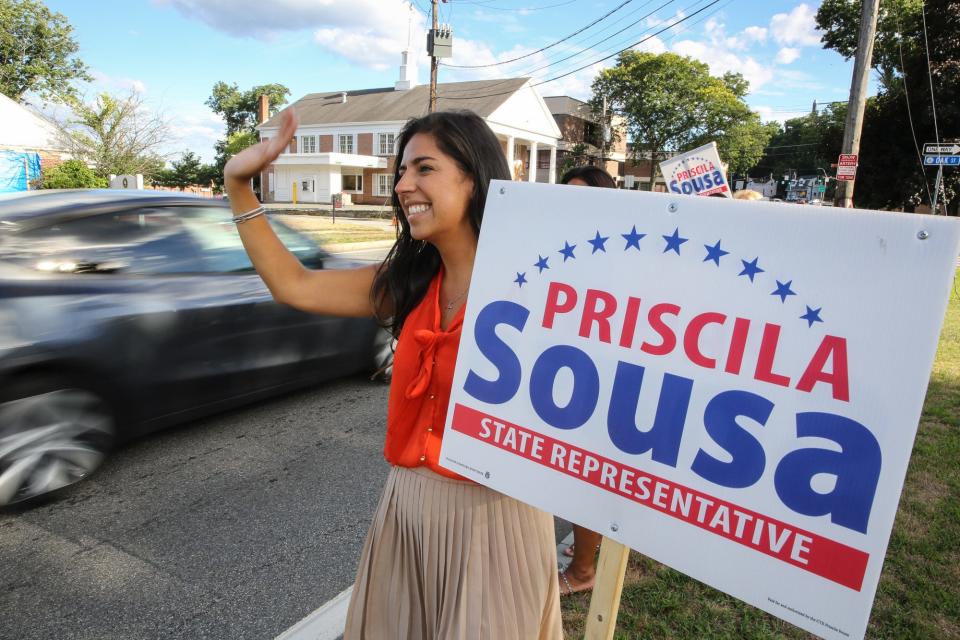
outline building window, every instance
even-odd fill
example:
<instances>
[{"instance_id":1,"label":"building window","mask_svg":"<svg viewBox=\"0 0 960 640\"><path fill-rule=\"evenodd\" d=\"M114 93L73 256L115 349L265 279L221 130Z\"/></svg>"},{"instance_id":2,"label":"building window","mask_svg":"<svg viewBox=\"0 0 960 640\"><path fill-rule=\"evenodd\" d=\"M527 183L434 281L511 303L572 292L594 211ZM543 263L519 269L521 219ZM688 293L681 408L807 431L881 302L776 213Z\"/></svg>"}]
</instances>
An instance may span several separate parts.
<instances>
[{"instance_id":1,"label":"building window","mask_svg":"<svg viewBox=\"0 0 960 640\"><path fill-rule=\"evenodd\" d=\"M352 134L340 134L338 146L340 154L354 154L354 142Z\"/></svg>"},{"instance_id":2,"label":"building window","mask_svg":"<svg viewBox=\"0 0 960 640\"><path fill-rule=\"evenodd\" d=\"M342 177L342 191L349 192L363 192L363 176L358 174L344 174Z\"/></svg>"},{"instance_id":3,"label":"building window","mask_svg":"<svg viewBox=\"0 0 960 640\"><path fill-rule=\"evenodd\" d=\"M392 195L393 187L393 174L381 173L375 175L376 178L374 195L379 196L388 197Z\"/></svg>"},{"instance_id":4,"label":"building window","mask_svg":"<svg viewBox=\"0 0 960 640\"><path fill-rule=\"evenodd\" d=\"M395 133L379 133L379 155L394 155L395 151Z\"/></svg>"},{"instance_id":5,"label":"building window","mask_svg":"<svg viewBox=\"0 0 960 640\"><path fill-rule=\"evenodd\" d=\"M312 154L317 152L317 137L312 135L310 136L301 136L300 147L300 153Z\"/></svg>"}]
</instances>

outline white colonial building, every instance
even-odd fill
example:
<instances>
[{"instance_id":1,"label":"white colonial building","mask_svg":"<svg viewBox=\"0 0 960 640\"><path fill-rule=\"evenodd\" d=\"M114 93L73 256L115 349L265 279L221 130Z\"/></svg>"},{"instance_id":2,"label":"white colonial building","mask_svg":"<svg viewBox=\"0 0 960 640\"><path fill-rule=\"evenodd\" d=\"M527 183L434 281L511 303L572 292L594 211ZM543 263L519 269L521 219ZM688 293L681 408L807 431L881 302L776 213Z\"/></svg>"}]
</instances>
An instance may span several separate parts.
<instances>
[{"instance_id":1,"label":"white colonial building","mask_svg":"<svg viewBox=\"0 0 960 640\"><path fill-rule=\"evenodd\" d=\"M428 114L429 87L413 85L404 64L396 87L308 94L293 104L301 123L290 146L261 177L264 202L307 202L330 203L334 194L343 194L345 200L366 204L389 204L393 185L395 140L408 119ZM538 152L545 149L549 152L549 181L554 182L557 149L561 134L548 106L527 78L438 84L438 110L467 109L475 112L485 120L499 139L515 179L536 181ZM261 139L268 139L278 132L280 117L276 115L258 125ZM262 121L267 115L267 106L262 100L260 107Z\"/></svg>"}]
</instances>

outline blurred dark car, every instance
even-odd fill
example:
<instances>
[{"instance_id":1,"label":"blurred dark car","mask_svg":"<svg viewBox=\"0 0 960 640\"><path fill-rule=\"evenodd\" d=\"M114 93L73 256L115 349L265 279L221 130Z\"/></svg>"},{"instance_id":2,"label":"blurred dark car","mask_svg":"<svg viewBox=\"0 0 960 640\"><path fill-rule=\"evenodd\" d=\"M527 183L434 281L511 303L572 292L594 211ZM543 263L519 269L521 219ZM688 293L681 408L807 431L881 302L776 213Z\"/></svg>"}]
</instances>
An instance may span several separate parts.
<instances>
[{"instance_id":1,"label":"blurred dark car","mask_svg":"<svg viewBox=\"0 0 960 640\"><path fill-rule=\"evenodd\" d=\"M334 377L374 370L390 341L372 319L332 318L300 312L274 302L246 255L226 203L166 192L77 190L33 192L0 198L0 506L33 498L78 481L94 471L114 444L170 425ZM358 266L324 252L314 240L272 219L277 234L303 264L316 270Z\"/></svg>"}]
</instances>

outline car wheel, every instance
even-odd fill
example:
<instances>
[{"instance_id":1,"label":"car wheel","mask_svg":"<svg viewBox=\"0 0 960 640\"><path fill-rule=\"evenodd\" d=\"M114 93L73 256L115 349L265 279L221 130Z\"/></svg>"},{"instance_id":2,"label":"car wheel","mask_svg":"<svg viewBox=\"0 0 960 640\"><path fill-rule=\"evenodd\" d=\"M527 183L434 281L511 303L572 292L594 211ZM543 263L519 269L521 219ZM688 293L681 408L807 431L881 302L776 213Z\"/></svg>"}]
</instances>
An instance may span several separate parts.
<instances>
[{"instance_id":1,"label":"car wheel","mask_svg":"<svg viewBox=\"0 0 960 640\"><path fill-rule=\"evenodd\" d=\"M115 431L115 419L107 403L96 392L73 385L68 381L52 378L34 378L29 380L13 382L0 396L0 507L38 497L79 481L91 474L100 466L113 442Z\"/></svg>"},{"instance_id":2,"label":"car wheel","mask_svg":"<svg viewBox=\"0 0 960 640\"><path fill-rule=\"evenodd\" d=\"M389 381L392 375L394 353L396 342L391 333L386 328L378 328L374 337L373 348L373 360L372 367L374 372L371 376L371 380L382 380Z\"/></svg>"}]
</instances>

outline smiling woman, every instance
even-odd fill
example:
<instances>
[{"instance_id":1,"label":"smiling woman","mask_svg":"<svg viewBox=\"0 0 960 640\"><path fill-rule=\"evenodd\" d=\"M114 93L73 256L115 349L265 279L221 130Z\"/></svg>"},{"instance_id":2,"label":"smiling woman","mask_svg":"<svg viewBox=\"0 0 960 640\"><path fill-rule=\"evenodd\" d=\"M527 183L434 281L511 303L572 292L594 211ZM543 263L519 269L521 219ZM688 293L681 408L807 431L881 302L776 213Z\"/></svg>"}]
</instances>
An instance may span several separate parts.
<instances>
[{"instance_id":1,"label":"smiling woman","mask_svg":"<svg viewBox=\"0 0 960 640\"><path fill-rule=\"evenodd\" d=\"M233 157L225 168L225 183L244 244L255 266L277 300L303 310L334 315L375 315L391 328L397 342L387 416L385 458L393 465L367 537L352 595L344 637L413 639L562 638L552 516L467 480L438 464L460 335L488 187L491 179L508 179L511 175L497 138L480 117L470 112L439 112L408 121L396 142L397 155L392 202L401 227L395 244L381 266L336 272L310 270L297 261L258 212L259 203L250 188L250 179L276 159L296 131L297 118L290 109L283 116L280 134Z\"/></svg>"}]
</instances>

